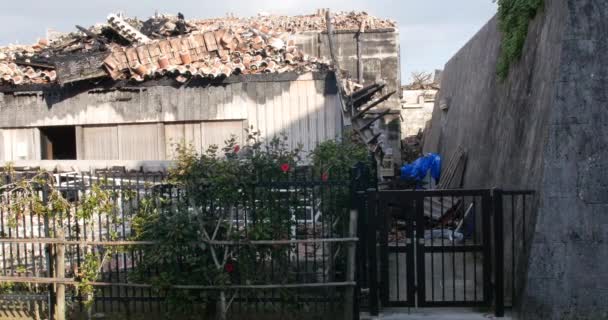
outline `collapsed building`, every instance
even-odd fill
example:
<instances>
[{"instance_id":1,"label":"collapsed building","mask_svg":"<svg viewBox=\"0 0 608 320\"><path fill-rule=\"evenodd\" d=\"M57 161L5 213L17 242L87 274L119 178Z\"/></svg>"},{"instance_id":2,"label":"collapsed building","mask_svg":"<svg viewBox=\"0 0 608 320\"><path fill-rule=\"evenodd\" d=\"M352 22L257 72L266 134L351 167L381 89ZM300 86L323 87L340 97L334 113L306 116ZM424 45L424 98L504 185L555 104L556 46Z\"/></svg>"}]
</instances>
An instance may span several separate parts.
<instances>
[{"instance_id":1,"label":"collapsed building","mask_svg":"<svg viewBox=\"0 0 608 320\"><path fill-rule=\"evenodd\" d=\"M77 26L78 31L66 34L54 33L30 46L12 45L0 49L0 161L14 161L16 166L41 166L49 169L121 166L148 167L163 166L172 158L175 143L188 143L200 152L211 145L221 145L231 134L244 143L246 127L258 129L266 139L285 132L292 147L301 144L307 152L318 143L339 136L345 127L351 127L367 144L381 162L384 174L390 176L399 160L399 97L393 94L400 85L398 32L394 22L361 13L337 13L327 24L328 11L320 10L314 14L302 16L258 16L250 18L227 17L219 19L187 20L182 16L156 15L145 22L110 13L106 23L87 28Z\"/></svg>"}]
</instances>

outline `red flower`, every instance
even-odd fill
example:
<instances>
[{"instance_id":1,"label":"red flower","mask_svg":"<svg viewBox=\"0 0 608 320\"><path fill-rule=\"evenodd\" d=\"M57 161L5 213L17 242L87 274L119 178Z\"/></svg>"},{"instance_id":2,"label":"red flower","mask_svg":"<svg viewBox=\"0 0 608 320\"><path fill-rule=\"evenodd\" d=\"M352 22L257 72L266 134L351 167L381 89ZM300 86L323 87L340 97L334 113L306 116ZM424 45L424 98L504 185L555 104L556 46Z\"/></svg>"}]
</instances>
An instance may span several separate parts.
<instances>
[{"instance_id":1,"label":"red flower","mask_svg":"<svg viewBox=\"0 0 608 320\"><path fill-rule=\"evenodd\" d=\"M234 270L234 265L231 263L226 263L224 267L225 271L229 273L232 273Z\"/></svg>"},{"instance_id":2,"label":"red flower","mask_svg":"<svg viewBox=\"0 0 608 320\"><path fill-rule=\"evenodd\" d=\"M234 148L234 153L238 153L240 150L240 146L239 145L235 145Z\"/></svg>"},{"instance_id":3,"label":"red flower","mask_svg":"<svg viewBox=\"0 0 608 320\"><path fill-rule=\"evenodd\" d=\"M281 171L282 169L283 173L287 173L288 170L289 172L290 167L288 163L283 163L281 166Z\"/></svg>"},{"instance_id":4,"label":"red flower","mask_svg":"<svg viewBox=\"0 0 608 320\"><path fill-rule=\"evenodd\" d=\"M329 180L329 174L328 172L324 172L321 177L322 181L324 181L325 182Z\"/></svg>"}]
</instances>

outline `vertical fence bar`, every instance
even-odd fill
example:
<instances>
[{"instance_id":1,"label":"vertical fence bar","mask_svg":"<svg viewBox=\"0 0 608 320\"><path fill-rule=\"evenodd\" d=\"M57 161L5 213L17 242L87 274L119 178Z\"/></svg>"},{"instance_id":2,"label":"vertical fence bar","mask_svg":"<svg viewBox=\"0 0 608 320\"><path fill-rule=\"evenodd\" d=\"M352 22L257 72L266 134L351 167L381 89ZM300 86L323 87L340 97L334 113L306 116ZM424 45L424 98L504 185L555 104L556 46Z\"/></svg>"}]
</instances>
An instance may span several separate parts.
<instances>
[{"instance_id":1,"label":"vertical fence bar","mask_svg":"<svg viewBox=\"0 0 608 320\"><path fill-rule=\"evenodd\" d=\"M411 223L415 220L415 229L416 233L412 240L412 247L415 247L416 271L416 281L415 288L417 295L417 302L419 307L423 307L427 303L426 299L425 250L425 241L424 236L425 232L424 227L425 227L424 218L424 195L420 194L413 197L412 199L414 206L415 214L409 222ZM407 270L408 276L413 277L414 270ZM414 284L414 281L410 278L410 284ZM413 299L413 293L410 291L411 298Z\"/></svg>"},{"instance_id":2,"label":"vertical fence bar","mask_svg":"<svg viewBox=\"0 0 608 320\"><path fill-rule=\"evenodd\" d=\"M494 203L494 228L495 264L495 316L500 317L504 317L504 253L503 220L503 202L502 191L499 189L494 189L492 194Z\"/></svg>"},{"instance_id":3,"label":"vertical fence bar","mask_svg":"<svg viewBox=\"0 0 608 320\"><path fill-rule=\"evenodd\" d=\"M377 250L376 236L377 208L376 209L377 194L374 189L368 189L368 210L367 212L369 216L368 221L367 236L368 262L369 260L368 272L369 296L369 303L370 315L375 316L379 316L379 293L378 289Z\"/></svg>"},{"instance_id":4,"label":"vertical fence bar","mask_svg":"<svg viewBox=\"0 0 608 320\"><path fill-rule=\"evenodd\" d=\"M482 228L483 264L483 292L484 304L490 305L492 301L491 281L492 277L492 255L491 224L492 202L491 195L489 192L485 192L482 196L482 212L481 216Z\"/></svg>"}]
</instances>

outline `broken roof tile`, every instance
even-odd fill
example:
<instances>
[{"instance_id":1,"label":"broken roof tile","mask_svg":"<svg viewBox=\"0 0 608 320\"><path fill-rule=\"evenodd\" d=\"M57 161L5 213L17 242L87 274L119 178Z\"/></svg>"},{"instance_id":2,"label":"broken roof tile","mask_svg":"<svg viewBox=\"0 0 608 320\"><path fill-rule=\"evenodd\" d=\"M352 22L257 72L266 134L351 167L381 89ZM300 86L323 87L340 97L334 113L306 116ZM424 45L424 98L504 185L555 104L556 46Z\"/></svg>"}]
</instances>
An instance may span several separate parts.
<instances>
[{"instance_id":1,"label":"broken roof tile","mask_svg":"<svg viewBox=\"0 0 608 320\"><path fill-rule=\"evenodd\" d=\"M327 62L314 57L309 57L297 48L291 34L301 32L322 32L326 29L325 12L321 10L312 15L294 16L259 15L251 18L227 18L196 20L181 20L174 16L157 15L144 22L112 14L108 16L107 24L101 24L71 33L54 33L30 46L12 45L0 48L0 83L16 84L55 82L58 74L54 69L53 60L55 56L68 57L75 55L75 59L81 59L89 53L103 56L98 60L99 65L87 63L113 79L131 79L138 82L153 77L169 75L179 76L181 81L190 77L207 77L212 78L234 74L247 74L290 71L305 72L329 67ZM363 32L376 29L396 29L396 24L392 21L373 17L364 12L336 13L331 20L336 30L347 30ZM27 65L18 65L13 62L35 58L50 62ZM121 36L108 37L108 32ZM63 74L61 79L71 78ZM76 81L81 77L73 77Z\"/></svg>"}]
</instances>

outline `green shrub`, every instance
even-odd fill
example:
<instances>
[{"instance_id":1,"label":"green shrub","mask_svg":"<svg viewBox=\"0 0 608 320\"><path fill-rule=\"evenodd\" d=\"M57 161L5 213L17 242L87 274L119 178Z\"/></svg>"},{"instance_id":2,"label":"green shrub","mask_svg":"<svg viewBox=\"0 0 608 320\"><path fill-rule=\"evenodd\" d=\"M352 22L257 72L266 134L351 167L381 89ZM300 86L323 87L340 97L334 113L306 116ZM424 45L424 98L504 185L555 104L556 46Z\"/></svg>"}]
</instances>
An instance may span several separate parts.
<instances>
[{"instance_id":1,"label":"green shrub","mask_svg":"<svg viewBox=\"0 0 608 320\"><path fill-rule=\"evenodd\" d=\"M503 35L502 46L497 68L498 75L503 79L507 77L511 64L520 59L527 36L529 25L543 5L544 0L498 0L498 4L499 28Z\"/></svg>"}]
</instances>

